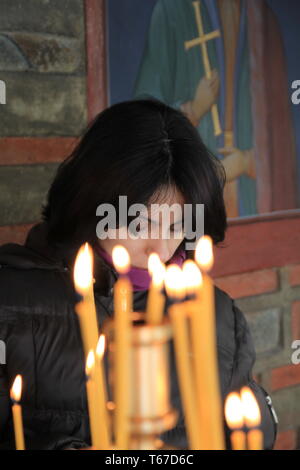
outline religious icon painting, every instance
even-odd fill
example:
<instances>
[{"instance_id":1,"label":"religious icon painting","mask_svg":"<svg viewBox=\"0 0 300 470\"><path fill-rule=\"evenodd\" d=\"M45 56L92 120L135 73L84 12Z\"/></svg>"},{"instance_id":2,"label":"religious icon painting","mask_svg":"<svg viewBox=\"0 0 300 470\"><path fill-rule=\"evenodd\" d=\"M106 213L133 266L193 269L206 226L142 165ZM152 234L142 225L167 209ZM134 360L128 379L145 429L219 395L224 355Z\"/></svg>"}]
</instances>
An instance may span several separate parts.
<instances>
[{"instance_id":1,"label":"religious icon painting","mask_svg":"<svg viewBox=\"0 0 300 470\"><path fill-rule=\"evenodd\" d=\"M129 1L109 0L106 4L107 26L107 57L109 92L108 100L110 104L129 99L157 98L169 105L183 111L198 130L206 145L222 160L226 174L224 196L228 218L249 217L272 212L300 208L300 106L293 105L291 98L293 81L300 78L300 64L297 58L297 45L300 39L300 32L295 18L300 18L300 5L298 0L283 2L279 0L166 0Z\"/></svg>"}]
</instances>

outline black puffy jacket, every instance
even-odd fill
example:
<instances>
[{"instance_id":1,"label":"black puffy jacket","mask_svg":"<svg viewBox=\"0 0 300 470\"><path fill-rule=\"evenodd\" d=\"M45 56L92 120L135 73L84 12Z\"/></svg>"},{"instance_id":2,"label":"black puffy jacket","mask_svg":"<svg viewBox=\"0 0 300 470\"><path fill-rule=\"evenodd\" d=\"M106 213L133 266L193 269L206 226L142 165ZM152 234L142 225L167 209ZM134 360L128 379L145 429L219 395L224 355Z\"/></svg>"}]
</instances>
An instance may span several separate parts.
<instances>
[{"instance_id":1,"label":"black puffy jacket","mask_svg":"<svg viewBox=\"0 0 300 470\"><path fill-rule=\"evenodd\" d=\"M0 367L0 449L14 448L14 441L9 390L16 375L21 373L23 380L22 405L26 449L62 449L66 447L78 448L90 445L90 440L85 383L85 365L78 319L74 311L76 299L73 286L73 265L76 252L63 247L54 250L46 242L47 224L42 222L31 229L24 246L10 243L0 247L0 339L6 344L6 363ZM266 393L252 378L252 368L255 361L255 353L252 339L245 317L228 295L215 287L218 358L221 388L223 400L229 392L247 384L253 390L260 405L265 449L272 449L276 435L276 425ZM94 285L95 301L100 329L104 320L113 314L113 300L112 289L118 273L95 253L94 274L96 281ZM168 444L187 449L187 441L177 379L173 345L171 341L171 403L180 412L177 426L160 437ZM144 310L147 291L134 292L134 310ZM227 447L230 448L228 429L224 422ZM109 363L105 357L106 371Z\"/></svg>"}]
</instances>

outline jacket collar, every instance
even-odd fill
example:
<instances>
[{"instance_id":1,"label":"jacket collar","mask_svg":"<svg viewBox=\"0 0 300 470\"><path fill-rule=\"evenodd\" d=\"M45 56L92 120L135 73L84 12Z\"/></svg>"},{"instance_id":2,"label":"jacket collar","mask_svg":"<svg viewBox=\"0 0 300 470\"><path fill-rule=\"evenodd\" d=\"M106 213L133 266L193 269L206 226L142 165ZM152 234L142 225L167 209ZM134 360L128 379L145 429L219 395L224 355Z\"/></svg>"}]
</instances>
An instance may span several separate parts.
<instances>
[{"instance_id":1,"label":"jacket collar","mask_svg":"<svg viewBox=\"0 0 300 470\"><path fill-rule=\"evenodd\" d=\"M0 248L0 264L21 269L35 269L56 270L64 272L68 272L73 283L73 270L76 257L79 247L73 247L66 244L62 244L53 246L47 241L48 228L48 224L44 221L33 226L28 233L24 246L12 243L4 245ZM93 249L94 257L94 291L102 295L111 296L111 290L118 277L116 270L111 266Z\"/></svg>"}]
</instances>

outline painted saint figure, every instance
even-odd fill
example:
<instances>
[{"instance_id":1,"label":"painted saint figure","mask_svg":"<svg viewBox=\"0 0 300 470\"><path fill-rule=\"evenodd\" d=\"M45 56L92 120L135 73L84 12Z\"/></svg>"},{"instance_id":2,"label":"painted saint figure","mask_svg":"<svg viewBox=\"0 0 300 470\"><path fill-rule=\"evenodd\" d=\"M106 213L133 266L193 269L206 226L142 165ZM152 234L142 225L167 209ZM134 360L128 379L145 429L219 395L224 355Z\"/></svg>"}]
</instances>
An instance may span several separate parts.
<instances>
[{"instance_id":1,"label":"painted saint figure","mask_svg":"<svg viewBox=\"0 0 300 470\"><path fill-rule=\"evenodd\" d=\"M252 99L250 80L250 51L248 33L247 4L245 0L204 0L197 2L190 0L158 0L153 10L143 57L135 84L134 98L153 96L176 108L181 108L197 128L206 145L221 158L225 168L227 180L224 195L228 218L258 214L256 178L257 174L256 163L257 156L254 147ZM205 41L212 74L210 78L206 77L202 50L200 43L186 50L185 43L199 37L199 31L197 26L196 3L198 3L205 36L215 31L220 31L220 37ZM223 133L219 136L215 135L211 109L215 102L218 108ZM280 34L274 26L271 34Z\"/></svg>"}]
</instances>

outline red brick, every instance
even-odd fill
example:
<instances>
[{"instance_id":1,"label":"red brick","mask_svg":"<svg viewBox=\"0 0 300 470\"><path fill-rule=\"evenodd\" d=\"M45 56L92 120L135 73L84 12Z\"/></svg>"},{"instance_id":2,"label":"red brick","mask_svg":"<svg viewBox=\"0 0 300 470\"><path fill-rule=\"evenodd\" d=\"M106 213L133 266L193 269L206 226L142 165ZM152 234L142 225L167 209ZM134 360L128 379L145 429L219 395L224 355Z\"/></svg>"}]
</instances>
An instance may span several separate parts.
<instances>
[{"instance_id":1,"label":"red brick","mask_svg":"<svg viewBox=\"0 0 300 470\"><path fill-rule=\"evenodd\" d=\"M297 434L295 430L287 430L282 432L278 433L276 441L275 440L274 450L296 450Z\"/></svg>"},{"instance_id":2,"label":"red brick","mask_svg":"<svg viewBox=\"0 0 300 470\"><path fill-rule=\"evenodd\" d=\"M296 301L292 303L291 316L291 321L292 337L295 341L295 339L300 339L300 301Z\"/></svg>"},{"instance_id":3,"label":"red brick","mask_svg":"<svg viewBox=\"0 0 300 470\"><path fill-rule=\"evenodd\" d=\"M296 365L292 364L276 368L271 371L271 389L274 391L287 387L295 385L300 385L300 364Z\"/></svg>"},{"instance_id":4,"label":"red brick","mask_svg":"<svg viewBox=\"0 0 300 470\"><path fill-rule=\"evenodd\" d=\"M295 286L300 285L300 264L298 264L289 267L289 282L291 286Z\"/></svg>"},{"instance_id":5,"label":"red brick","mask_svg":"<svg viewBox=\"0 0 300 470\"><path fill-rule=\"evenodd\" d=\"M229 294L232 298L239 298L257 295L278 290L278 277L276 269L257 271L235 275L217 278L214 281L217 286Z\"/></svg>"},{"instance_id":6,"label":"red brick","mask_svg":"<svg viewBox=\"0 0 300 470\"><path fill-rule=\"evenodd\" d=\"M8 137L0 138L0 165L39 164L37 163L55 162L59 162L65 159L71 152L77 142L76 138L70 137Z\"/></svg>"}]
</instances>

